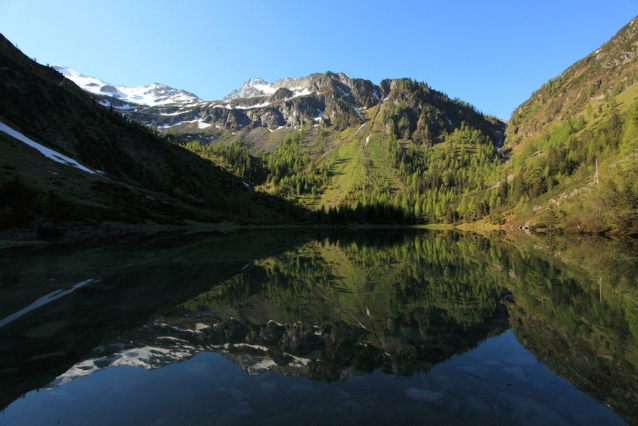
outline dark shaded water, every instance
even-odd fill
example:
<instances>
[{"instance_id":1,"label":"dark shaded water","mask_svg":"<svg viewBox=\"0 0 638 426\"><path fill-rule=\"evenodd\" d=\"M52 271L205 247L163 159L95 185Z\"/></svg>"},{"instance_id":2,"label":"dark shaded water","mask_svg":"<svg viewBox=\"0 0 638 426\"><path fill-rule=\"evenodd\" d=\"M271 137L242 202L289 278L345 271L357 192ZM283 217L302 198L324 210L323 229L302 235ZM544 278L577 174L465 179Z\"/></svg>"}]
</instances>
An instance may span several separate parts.
<instances>
[{"instance_id":1,"label":"dark shaded water","mask_svg":"<svg viewBox=\"0 0 638 426\"><path fill-rule=\"evenodd\" d=\"M0 251L0 410L0 425L224 424L387 424L618 425L638 423L638 291L635 244L627 242L522 239L516 241L445 232L374 232L362 233L309 233L261 232L216 236L201 235L125 240L94 245Z\"/></svg>"}]
</instances>

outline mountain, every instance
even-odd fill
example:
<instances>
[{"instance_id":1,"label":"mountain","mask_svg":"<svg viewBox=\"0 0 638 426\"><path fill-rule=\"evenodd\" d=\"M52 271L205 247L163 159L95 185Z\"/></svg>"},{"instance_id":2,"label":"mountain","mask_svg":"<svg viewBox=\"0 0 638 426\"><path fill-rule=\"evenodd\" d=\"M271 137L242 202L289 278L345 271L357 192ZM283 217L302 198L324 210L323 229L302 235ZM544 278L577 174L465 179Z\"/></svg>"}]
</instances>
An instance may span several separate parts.
<instances>
[{"instance_id":1,"label":"mountain","mask_svg":"<svg viewBox=\"0 0 638 426\"><path fill-rule=\"evenodd\" d=\"M351 78L342 73L325 72L296 79L287 78L271 83L258 79L251 79L223 100L184 105L170 104L122 110L115 108L127 117L154 129L176 142L223 166L263 192L293 201L326 217L320 220L414 222L456 220L462 217L449 203L470 189L483 190L489 186L487 170L504 161L498 149L502 142L506 124L493 117L486 116L467 103L449 97L425 84L407 79L383 80L377 85L368 80ZM342 209L340 213L328 215L329 208Z\"/></svg>"},{"instance_id":2,"label":"mountain","mask_svg":"<svg viewBox=\"0 0 638 426\"><path fill-rule=\"evenodd\" d=\"M279 217L272 208L287 211L284 203L264 197L258 209L254 206L259 195L252 194L246 183L210 162L158 136L154 131L129 120L97 103L92 97L55 69L37 64L23 54L6 39L0 36L0 57L2 64L0 81L0 229L27 228L30 236L38 228L42 234L62 232L58 224L96 227L109 222L138 227L148 221L163 224L184 224L186 220L204 221L241 220L251 217L258 221L257 210L260 217ZM158 97L151 98L160 103Z\"/></svg>"},{"instance_id":3,"label":"mountain","mask_svg":"<svg viewBox=\"0 0 638 426\"><path fill-rule=\"evenodd\" d=\"M112 96L120 100L134 101L136 94L148 91L148 99L138 99L136 103L157 108L147 108L143 106L113 105L117 110L124 110L127 116L163 133L188 134L194 137L213 126L217 129L238 130L242 128L266 128L272 131L284 128L299 128L305 124L324 125L340 130L366 123L362 112L381 104L389 99L390 93L399 80L384 80L378 86L367 80L351 78L342 73L319 73L296 79L288 78L269 83L259 78L251 78L238 90L234 90L221 101L201 101L190 93L175 89L167 88L171 95L161 99L152 96L155 92L147 90L150 86L131 88L109 85L98 79L84 76L65 67L54 67L85 90L94 94ZM458 101L449 99L444 95L431 89L425 85L425 90L432 95L428 102L437 103L445 102L458 103L463 107L456 111L454 104L442 108L449 111L433 118L439 130L452 130L466 119L474 120L472 124L480 124L472 117L473 107ZM412 129L398 129L409 138L417 125L416 121L406 125ZM411 114L422 114L422 107L413 104ZM489 133L495 130L485 128ZM412 89L420 87L417 83ZM195 123L189 127L185 125Z\"/></svg>"},{"instance_id":4,"label":"mountain","mask_svg":"<svg viewBox=\"0 0 638 426\"><path fill-rule=\"evenodd\" d=\"M172 88L163 84L155 83L146 86L130 87L110 84L96 78L86 76L65 66L54 66L52 67L87 92L116 99L124 103L118 103L120 109L130 109L134 107L126 103L130 103L151 106L170 104L188 104L202 101L198 97L191 93L185 91ZM102 101L102 105L110 106L110 103Z\"/></svg>"}]
</instances>

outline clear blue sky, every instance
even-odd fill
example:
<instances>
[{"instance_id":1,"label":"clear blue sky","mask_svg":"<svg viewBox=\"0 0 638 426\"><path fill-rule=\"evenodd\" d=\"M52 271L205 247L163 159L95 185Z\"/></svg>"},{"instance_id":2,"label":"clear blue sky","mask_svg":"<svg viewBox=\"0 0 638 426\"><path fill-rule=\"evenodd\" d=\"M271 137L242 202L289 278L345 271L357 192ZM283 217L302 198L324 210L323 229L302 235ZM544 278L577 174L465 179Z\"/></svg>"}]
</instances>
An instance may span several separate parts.
<instances>
[{"instance_id":1,"label":"clear blue sky","mask_svg":"<svg viewBox=\"0 0 638 426\"><path fill-rule=\"evenodd\" d=\"M0 0L0 31L25 53L42 63L61 64L114 84L141 85L158 82L189 91L208 101L219 99L251 77L260 77L272 81L285 77L300 77L314 72L343 71L349 76L369 79L376 83L385 78L407 77L426 82L436 89L474 104L481 111L507 119L513 110L546 81L603 44L638 13L638 0L519 0L359 1L339 0L310 1L186 0L175 1L153 0Z\"/></svg>"}]
</instances>

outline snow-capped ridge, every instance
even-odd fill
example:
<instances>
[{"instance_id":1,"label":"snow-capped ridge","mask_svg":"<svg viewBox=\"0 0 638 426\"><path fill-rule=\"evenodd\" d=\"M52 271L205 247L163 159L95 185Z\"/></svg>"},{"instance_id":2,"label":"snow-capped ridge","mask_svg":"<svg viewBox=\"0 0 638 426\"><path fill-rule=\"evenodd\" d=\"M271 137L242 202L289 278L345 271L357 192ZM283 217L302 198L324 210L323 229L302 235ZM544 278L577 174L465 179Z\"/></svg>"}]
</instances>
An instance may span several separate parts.
<instances>
[{"instance_id":1,"label":"snow-capped ridge","mask_svg":"<svg viewBox=\"0 0 638 426\"><path fill-rule=\"evenodd\" d=\"M52 67L64 75L68 79L72 81L85 91L96 94L112 97L124 101L143 105L154 106L172 104L184 104L202 101L194 94L159 83L154 83L144 86L130 87L119 85L114 85L93 77L86 76L79 72L64 66L57 65Z\"/></svg>"}]
</instances>

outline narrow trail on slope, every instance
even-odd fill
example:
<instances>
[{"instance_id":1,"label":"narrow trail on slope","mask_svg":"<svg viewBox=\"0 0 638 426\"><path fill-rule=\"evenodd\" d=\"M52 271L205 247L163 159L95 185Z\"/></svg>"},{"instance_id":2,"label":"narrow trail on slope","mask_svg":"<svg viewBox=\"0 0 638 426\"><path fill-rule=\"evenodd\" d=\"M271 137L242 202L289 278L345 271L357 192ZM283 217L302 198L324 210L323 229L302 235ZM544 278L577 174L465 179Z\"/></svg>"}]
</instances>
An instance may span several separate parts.
<instances>
[{"instance_id":1,"label":"narrow trail on slope","mask_svg":"<svg viewBox=\"0 0 638 426\"><path fill-rule=\"evenodd\" d=\"M376 121L377 118L380 112L382 107L383 101L380 100L379 102L377 111L371 122L370 132L368 136L366 138L364 145L364 150L369 142L370 138L372 135Z\"/></svg>"}]
</instances>

